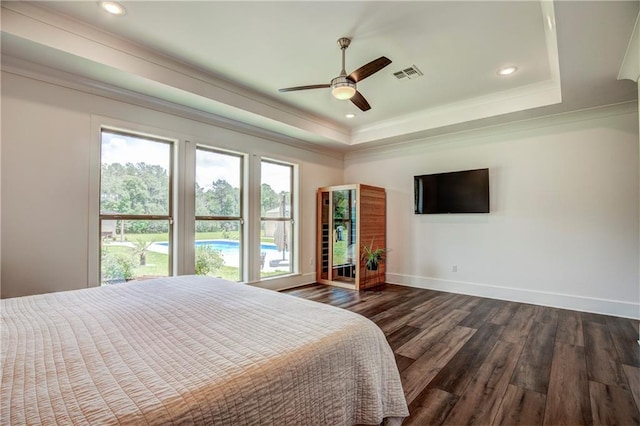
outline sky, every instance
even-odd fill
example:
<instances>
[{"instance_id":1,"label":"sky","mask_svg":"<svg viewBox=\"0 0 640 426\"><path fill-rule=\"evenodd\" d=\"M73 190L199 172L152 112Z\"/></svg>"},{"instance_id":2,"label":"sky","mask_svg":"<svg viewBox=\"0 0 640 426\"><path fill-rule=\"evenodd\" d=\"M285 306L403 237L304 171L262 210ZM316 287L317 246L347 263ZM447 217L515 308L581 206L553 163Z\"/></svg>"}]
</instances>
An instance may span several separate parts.
<instances>
[{"instance_id":1,"label":"sky","mask_svg":"<svg viewBox=\"0 0 640 426\"><path fill-rule=\"evenodd\" d=\"M146 140L142 138L103 132L102 144L101 161L106 164L116 163L138 163L142 162L153 165L159 165L168 171L169 161L170 144ZM234 187L240 187L240 165L243 157L200 149L196 153L196 181L200 187L206 188L210 187L211 183L219 179L224 179ZM290 191L291 169L290 167L263 161L261 181L268 184L278 193L282 191Z\"/></svg>"}]
</instances>

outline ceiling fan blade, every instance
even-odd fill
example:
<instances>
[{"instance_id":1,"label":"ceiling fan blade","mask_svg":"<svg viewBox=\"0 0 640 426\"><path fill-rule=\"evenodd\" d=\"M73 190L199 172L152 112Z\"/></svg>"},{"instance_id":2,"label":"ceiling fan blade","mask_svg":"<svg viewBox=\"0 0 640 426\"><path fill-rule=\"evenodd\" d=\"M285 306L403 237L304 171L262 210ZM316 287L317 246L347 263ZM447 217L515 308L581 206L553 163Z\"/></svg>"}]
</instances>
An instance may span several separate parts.
<instances>
[{"instance_id":1,"label":"ceiling fan blade","mask_svg":"<svg viewBox=\"0 0 640 426\"><path fill-rule=\"evenodd\" d=\"M358 82L379 71L393 62L387 58L383 56L364 65L351 73L348 78L357 83Z\"/></svg>"},{"instance_id":2,"label":"ceiling fan blade","mask_svg":"<svg viewBox=\"0 0 640 426\"><path fill-rule=\"evenodd\" d=\"M364 112L370 109L371 109L371 107L364 97L362 95L360 92L356 91L354 97L350 98L351 102Z\"/></svg>"},{"instance_id":3,"label":"ceiling fan blade","mask_svg":"<svg viewBox=\"0 0 640 426\"><path fill-rule=\"evenodd\" d=\"M320 84L316 85L312 85L293 87L279 89L279 92L284 92L295 91L311 89L327 88L331 87L330 84Z\"/></svg>"}]
</instances>

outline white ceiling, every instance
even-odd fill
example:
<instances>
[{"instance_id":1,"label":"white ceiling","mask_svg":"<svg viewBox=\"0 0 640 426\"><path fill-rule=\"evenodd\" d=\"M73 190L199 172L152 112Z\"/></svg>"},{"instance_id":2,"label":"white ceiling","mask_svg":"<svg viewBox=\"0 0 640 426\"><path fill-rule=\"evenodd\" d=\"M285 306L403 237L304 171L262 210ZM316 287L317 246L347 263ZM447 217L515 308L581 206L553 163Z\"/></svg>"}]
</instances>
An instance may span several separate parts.
<instances>
[{"instance_id":1,"label":"white ceiling","mask_svg":"<svg viewBox=\"0 0 640 426\"><path fill-rule=\"evenodd\" d=\"M634 82L616 80L638 12L639 2L518 1L376 2L245 2L121 1L128 13L121 17L106 15L95 1L2 2L2 48L4 64L38 64L69 73L95 83L104 83L274 132L343 151L490 124L632 100L638 96ZM353 39L346 53L347 73L380 56L387 56L393 63L357 85L373 109L361 113L351 102L335 100L327 89L280 93L282 87L327 83L340 72L340 51L335 40L345 35ZM425 75L414 80L398 81L392 73L415 64ZM505 78L495 72L504 65L518 65L518 72ZM353 120L344 118L349 111L357 115Z\"/></svg>"}]
</instances>

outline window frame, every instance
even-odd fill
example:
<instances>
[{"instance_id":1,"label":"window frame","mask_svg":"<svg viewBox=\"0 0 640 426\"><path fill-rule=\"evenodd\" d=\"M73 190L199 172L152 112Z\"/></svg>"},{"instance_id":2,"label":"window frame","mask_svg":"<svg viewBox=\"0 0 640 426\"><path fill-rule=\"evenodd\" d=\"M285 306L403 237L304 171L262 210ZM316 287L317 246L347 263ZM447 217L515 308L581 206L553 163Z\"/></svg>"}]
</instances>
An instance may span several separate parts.
<instances>
[{"instance_id":1,"label":"window frame","mask_svg":"<svg viewBox=\"0 0 640 426\"><path fill-rule=\"evenodd\" d=\"M134 131L116 129L108 126L100 126L100 130L97 153L98 157L98 190L97 195L98 201L97 205L98 211L98 244L97 285L102 286L102 229L103 221L108 220L167 220L169 225L168 234L168 271L167 276L172 276L174 271L174 219L175 215L174 204L175 169L176 165L175 160L176 141L172 139L162 137ZM114 214L102 213L101 205L102 193L102 153L103 133L132 137L158 143L168 144L169 150L168 193L168 210L166 215L144 215Z\"/></svg>"},{"instance_id":2,"label":"window frame","mask_svg":"<svg viewBox=\"0 0 640 426\"><path fill-rule=\"evenodd\" d=\"M260 224L257 229L258 235L258 252L260 251L261 243L261 224L264 222L289 222L291 226L289 249L289 271L282 274L270 276L262 276L262 270L258 268L258 276L260 281L281 278L293 275L298 273L298 267L297 244L298 240L297 223L295 219L297 214L297 196L296 192L297 186L297 181L298 165L292 162L283 160L279 160L264 156L259 159L259 164L260 176L258 192L258 208ZM290 168L291 172L289 184L289 192L290 196L289 205L290 209L288 217L279 217L275 218L262 216L262 163L268 163L280 166L285 166Z\"/></svg>"},{"instance_id":3,"label":"window frame","mask_svg":"<svg viewBox=\"0 0 640 426\"><path fill-rule=\"evenodd\" d=\"M300 239L301 223L300 211L302 198L300 198L302 165L299 158L282 156L264 152L259 148L236 149L228 142L207 137L199 137L166 127L156 127L152 124L136 122L91 113L91 141L89 150L90 164L88 172L89 185L89 207L87 249L89 254L85 268L88 287L99 287L101 283L101 267L100 263L101 243L100 193L101 189L101 149L102 131L125 134L169 143L173 146L171 168L172 181L171 187L171 246L169 267L172 275L193 274L195 265L195 202L194 198L195 170L195 146L239 156L243 159L242 191L242 213L244 222L242 230L242 283L267 288L280 288L280 284L269 284L269 281L281 281L284 286L297 282L293 277L300 274L302 258ZM291 214L292 227L291 244L291 272L271 277L262 277L260 268L261 166L261 159L274 163L292 167Z\"/></svg>"},{"instance_id":4,"label":"window frame","mask_svg":"<svg viewBox=\"0 0 640 426\"><path fill-rule=\"evenodd\" d=\"M239 162L240 189L239 196L239 217L232 216L200 215L196 214L197 198L195 192L193 197L194 219L193 223L194 229L194 266L195 264L195 237L197 233L195 229L195 225L197 221L239 221L239 229L239 278L238 282L244 282L245 278L245 233L245 203L244 199L245 175L245 168L246 154L229 151L207 145L200 144L196 144L194 151L193 162L194 166L193 171L194 192L196 183L197 169L197 156L198 150L205 151L238 158Z\"/></svg>"}]
</instances>

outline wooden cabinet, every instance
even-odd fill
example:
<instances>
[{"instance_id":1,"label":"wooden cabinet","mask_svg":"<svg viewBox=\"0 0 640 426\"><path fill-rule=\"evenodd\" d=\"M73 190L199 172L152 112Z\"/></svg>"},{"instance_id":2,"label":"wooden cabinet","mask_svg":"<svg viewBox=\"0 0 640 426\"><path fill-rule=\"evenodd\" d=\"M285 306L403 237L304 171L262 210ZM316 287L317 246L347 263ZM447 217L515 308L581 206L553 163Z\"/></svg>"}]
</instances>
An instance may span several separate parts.
<instances>
[{"instance_id":1,"label":"wooden cabinet","mask_svg":"<svg viewBox=\"0 0 640 426\"><path fill-rule=\"evenodd\" d=\"M360 258L363 244L370 245L373 241L373 247L386 248L386 196L385 189L361 184L352 184L319 188L317 196L317 281L321 283L360 290L376 286L385 283L386 269L385 261L381 263L376 271L368 270Z\"/></svg>"}]
</instances>

